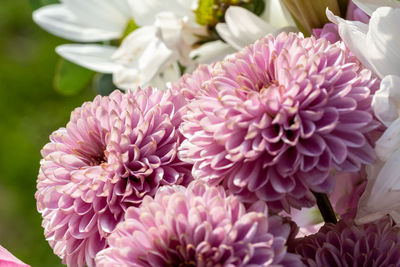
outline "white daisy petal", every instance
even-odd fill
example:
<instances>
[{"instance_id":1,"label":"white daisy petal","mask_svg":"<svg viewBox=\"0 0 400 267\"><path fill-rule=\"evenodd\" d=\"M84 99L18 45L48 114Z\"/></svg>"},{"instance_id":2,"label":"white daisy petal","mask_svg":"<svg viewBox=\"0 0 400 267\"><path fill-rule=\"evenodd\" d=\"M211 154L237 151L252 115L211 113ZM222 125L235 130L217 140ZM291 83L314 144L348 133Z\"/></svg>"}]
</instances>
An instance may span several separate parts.
<instances>
[{"instance_id":1,"label":"white daisy petal","mask_svg":"<svg viewBox=\"0 0 400 267\"><path fill-rule=\"evenodd\" d=\"M265 21L269 22L274 26L277 28L280 28L288 26L292 26L292 27L296 26L295 22L294 22L290 13L284 4L282 4L281 0L270 0L265 2L265 8L263 14L261 14L260 18L261 18Z\"/></svg>"},{"instance_id":2,"label":"white daisy petal","mask_svg":"<svg viewBox=\"0 0 400 267\"><path fill-rule=\"evenodd\" d=\"M346 21L345 23L339 23L338 27L339 29L339 34L351 51L363 64L365 66L375 72L377 72L374 66L373 62L371 62L369 54L365 53L367 43L367 39L368 25L360 22L350 22Z\"/></svg>"},{"instance_id":3,"label":"white daisy petal","mask_svg":"<svg viewBox=\"0 0 400 267\"><path fill-rule=\"evenodd\" d=\"M251 12L246 9L240 7L232 6L226 11L225 18L228 26L232 32L235 36L240 37L241 35L248 36L251 38L256 38L256 40L266 34L264 32L271 32L277 29L266 22Z\"/></svg>"},{"instance_id":4,"label":"white daisy petal","mask_svg":"<svg viewBox=\"0 0 400 267\"><path fill-rule=\"evenodd\" d=\"M339 34L343 40L353 53L364 65L372 70L381 78L387 75L396 75L400 76L400 50L397 48L400 47L400 37L397 33L397 29L400 24L400 8L380 7L372 14L369 25L354 21L347 21L335 16L327 9L327 15L330 20L338 25L339 29Z\"/></svg>"},{"instance_id":5,"label":"white daisy petal","mask_svg":"<svg viewBox=\"0 0 400 267\"><path fill-rule=\"evenodd\" d=\"M157 29L152 26L145 26L136 30L128 35L123 41L112 57L113 60L119 63L127 65L132 64L136 64L137 58L140 57L148 45L155 39L157 39Z\"/></svg>"},{"instance_id":6,"label":"white daisy petal","mask_svg":"<svg viewBox=\"0 0 400 267\"><path fill-rule=\"evenodd\" d=\"M143 86L144 79L142 77L140 71L136 68L132 67L130 68L122 66L117 70L117 71L113 73L113 83L119 88L125 90L134 90L139 86Z\"/></svg>"},{"instance_id":7,"label":"white daisy petal","mask_svg":"<svg viewBox=\"0 0 400 267\"><path fill-rule=\"evenodd\" d=\"M123 65L118 69L114 73L113 79L115 84L122 89L133 89L141 85L148 85L158 74L162 72L164 68L169 64L167 63L173 61L174 52L169 49L159 39L155 39L146 47L142 53L137 56L127 65Z\"/></svg>"},{"instance_id":8,"label":"white daisy petal","mask_svg":"<svg viewBox=\"0 0 400 267\"><path fill-rule=\"evenodd\" d=\"M177 44L181 35L182 27L182 23L181 25L180 20L174 13L170 12L161 12L157 14L156 19L154 24L160 31L161 38L167 47L172 48Z\"/></svg>"},{"instance_id":9,"label":"white daisy petal","mask_svg":"<svg viewBox=\"0 0 400 267\"><path fill-rule=\"evenodd\" d=\"M191 1L187 1L183 4L179 1L152 0L141 1L135 0L128 0L135 20L138 25L149 25L154 23L157 14L161 12L172 12L179 17L183 16L192 15L193 12L187 6Z\"/></svg>"},{"instance_id":10,"label":"white daisy petal","mask_svg":"<svg viewBox=\"0 0 400 267\"><path fill-rule=\"evenodd\" d=\"M351 21L345 20L335 15L327 8L326 13L329 20L334 23L338 25L339 34L343 40L352 52L363 64L363 65L372 70L376 73L377 71L374 65L370 60L370 53L365 53L366 49L367 41L368 25L357 21Z\"/></svg>"},{"instance_id":11,"label":"white daisy petal","mask_svg":"<svg viewBox=\"0 0 400 267\"><path fill-rule=\"evenodd\" d=\"M386 6L395 8L399 8L400 6L400 2L396 0L353 0L354 3L361 9L370 16L371 16L374 11L378 8L384 6Z\"/></svg>"},{"instance_id":12,"label":"white daisy petal","mask_svg":"<svg viewBox=\"0 0 400 267\"><path fill-rule=\"evenodd\" d=\"M79 42L94 42L118 38L122 35L120 31L102 29L97 27L93 27L82 24L64 5L57 4L45 6L33 12L33 19L36 23L47 31L53 34L66 39Z\"/></svg>"},{"instance_id":13,"label":"white daisy petal","mask_svg":"<svg viewBox=\"0 0 400 267\"><path fill-rule=\"evenodd\" d=\"M400 8L396 9L388 7L380 7L375 11L371 17L366 41L368 45L368 49L364 49L364 53L368 55L370 64L372 64L378 75L382 78L387 75L396 75L400 76L400 34L393 34L398 32L398 28L400 24Z\"/></svg>"},{"instance_id":14,"label":"white daisy petal","mask_svg":"<svg viewBox=\"0 0 400 267\"><path fill-rule=\"evenodd\" d=\"M161 90L164 90L168 88L167 84L176 81L181 77L179 67L177 63L174 63L164 68L162 72L154 77L149 83L149 85Z\"/></svg>"},{"instance_id":15,"label":"white daisy petal","mask_svg":"<svg viewBox=\"0 0 400 267\"><path fill-rule=\"evenodd\" d=\"M116 52L116 47L110 46L90 44L67 44L56 47L56 52L64 58L74 63L89 69L102 73L112 73L117 70L121 65L111 60L111 56Z\"/></svg>"},{"instance_id":16,"label":"white daisy petal","mask_svg":"<svg viewBox=\"0 0 400 267\"><path fill-rule=\"evenodd\" d=\"M400 112L400 76L388 75L382 80L380 85L380 89L374 94L372 104L375 114L386 126L390 126L393 121L400 117Z\"/></svg>"},{"instance_id":17,"label":"white daisy petal","mask_svg":"<svg viewBox=\"0 0 400 267\"><path fill-rule=\"evenodd\" d=\"M143 72L143 76L146 77L146 80L150 80L154 78L156 74L160 72L162 68L166 66L168 62L177 61L177 55L174 55L174 52L168 48L166 46L161 40L153 40L146 49L143 54L139 59L139 69Z\"/></svg>"},{"instance_id":18,"label":"white daisy petal","mask_svg":"<svg viewBox=\"0 0 400 267\"><path fill-rule=\"evenodd\" d=\"M192 58L199 64L210 64L210 63L224 59L225 56L233 53L236 51L232 46L225 43L221 41L217 40L218 41L209 42L205 44L204 44L198 48L193 50L190 54L190 58Z\"/></svg>"},{"instance_id":19,"label":"white daisy petal","mask_svg":"<svg viewBox=\"0 0 400 267\"><path fill-rule=\"evenodd\" d=\"M400 146L400 118L398 118L389 126L381 137L376 141L375 148L377 156L380 160L384 161L388 161L393 154L397 151Z\"/></svg>"},{"instance_id":20,"label":"white daisy petal","mask_svg":"<svg viewBox=\"0 0 400 267\"><path fill-rule=\"evenodd\" d=\"M277 19L275 11L285 16L287 10L282 7L279 2L273 1L268 3L262 19L253 13L244 8L236 6L231 6L226 10L225 19L226 23L219 23L216 25L216 29L221 38L233 47L238 50L252 43L258 39L268 34L276 34L283 31L292 30L297 31L290 19L288 20L285 19L281 21Z\"/></svg>"},{"instance_id":21,"label":"white daisy petal","mask_svg":"<svg viewBox=\"0 0 400 267\"><path fill-rule=\"evenodd\" d=\"M235 36L233 34L226 23L219 23L216 25L216 29L220 37L227 43L237 50L239 50L246 46L247 42L248 43L246 40L239 38L238 38Z\"/></svg>"},{"instance_id":22,"label":"white daisy petal","mask_svg":"<svg viewBox=\"0 0 400 267\"><path fill-rule=\"evenodd\" d=\"M367 223L379 219L387 214L391 214L398 224L400 217L400 163L400 150L397 150L385 163L379 162L372 166L372 170L368 175L368 182L366 190L360 200L356 220L357 223Z\"/></svg>"},{"instance_id":23,"label":"white daisy petal","mask_svg":"<svg viewBox=\"0 0 400 267\"><path fill-rule=\"evenodd\" d=\"M94 27L111 31L116 31L122 34L128 22L131 18L130 9L127 0L83 0L63 0L63 3L74 15L83 25Z\"/></svg>"},{"instance_id":24,"label":"white daisy petal","mask_svg":"<svg viewBox=\"0 0 400 267\"><path fill-rule=\"evenodd\" d=\"M240 40L244 40L245 44L244 46L249 44L264 36L277 30L277 28L273 26L251 12L241 7L231 6L227 11L225 15L225 19L228 27L232 34L235 38Z\"/></svg>"}]
</instances>

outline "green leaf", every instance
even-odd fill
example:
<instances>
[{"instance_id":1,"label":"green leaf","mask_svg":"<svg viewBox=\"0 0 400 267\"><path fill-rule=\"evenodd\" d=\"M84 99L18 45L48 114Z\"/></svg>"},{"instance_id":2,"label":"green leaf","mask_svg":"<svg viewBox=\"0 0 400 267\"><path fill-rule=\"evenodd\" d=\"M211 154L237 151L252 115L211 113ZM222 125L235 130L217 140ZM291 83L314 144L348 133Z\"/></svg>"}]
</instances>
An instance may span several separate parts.
<instances>
[{"instance_id":1,"label":"green leaf","mask_svg":"<svg viewBox=\"0 0 400 267\"><path fill-rule=\"evenodd\" d=\"M60 59L56 67L56 72L54 78L54 87L56 91L63 95L73 95L77 93L88 85L94 74L94 72L70 62L63 59Z\"/></svg>"},{"instance_id":2,"label":"green leaf","mask_svg":"<svg viewBox=\"0 0 400 267\"><path fill-rule=\"evenodd\" d=\"M59 0L29 0L30 3L33 10L35 10L41 7L46 5L59 3Z\"/></svg>"},{"instance_id":3,"label":"green leaf","mask_svg":"<svg viewBox=\"0 0 400 267\"><path fill-rule=\"evenodd\" d=\"M107 96L116 89L117 89L115 85L113 84L112 75L113 74L104 74L98 73L100 74L96 74L93 80L93 86L98 94L105 96Z\"/></svg>"}]
</instances>

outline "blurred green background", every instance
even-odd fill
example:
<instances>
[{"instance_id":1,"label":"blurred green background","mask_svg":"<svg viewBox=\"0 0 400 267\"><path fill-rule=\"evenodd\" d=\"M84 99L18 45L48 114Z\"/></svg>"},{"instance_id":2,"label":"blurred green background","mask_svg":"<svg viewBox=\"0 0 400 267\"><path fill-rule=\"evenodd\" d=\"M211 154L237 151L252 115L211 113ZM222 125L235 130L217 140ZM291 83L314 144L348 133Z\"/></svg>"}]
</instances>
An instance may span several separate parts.
<instances>
[{"instance_id":1,"label":"blurred green background","mask_svg":"<svg viewBox=\"0 0 400 267\"><path fill-rule=\"evenodd\" d=\"M37 211L34 195L35 191L40 158L40 150L48 141L49 134L56 129L65 125L69 119L70 112L85 101L93 99L94 93L92 89L88 88L73 96L62 96L53 89L53 77L58 57L54 51L56 46L67 41L52 36L38 27L31 19L32 7L28 0L1 0L0 11L0 149L0 244L26 263L32 266L62 266L61 261L52 251L44 237L43 230L41 226L41 217Z\"/></svg>"}]
</instances>

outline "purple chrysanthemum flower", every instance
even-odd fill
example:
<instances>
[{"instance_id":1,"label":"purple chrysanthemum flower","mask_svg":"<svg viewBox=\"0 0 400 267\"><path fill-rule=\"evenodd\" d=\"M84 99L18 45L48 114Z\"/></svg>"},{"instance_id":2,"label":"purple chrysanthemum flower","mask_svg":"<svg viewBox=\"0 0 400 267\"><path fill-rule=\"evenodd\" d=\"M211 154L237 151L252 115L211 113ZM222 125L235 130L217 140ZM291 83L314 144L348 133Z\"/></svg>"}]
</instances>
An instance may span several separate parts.
<instances>
[{"instance_id":1,"label":"purple chrysanthemum flower","mask_svg":"<svg viewBox=\"0 0 400 267\"><path fill-rule=\"evenodd\" d=\"M108 97L97 96L93 102L87 102L72 112L70 121L66 126L53 133L50 138L51 142L44 146L38 180L36 196L38 210L42 214L46 237L54 251L68 266L93 266L96 253L107 246L105 239L123 218L126 209L131 206L138 206L146 195L153 196L160 185L185 184L191 180L190 165L182 162L175 156L182 137L177 128L182 120L178 111L182 105L183 97L170 93L147 88L124 94L116 90Z\"/></svg>"},{"instance_id":2,"label":"purple chrysanthemum flower","mask_svg":"<svg viewBox=\"0 0 400 267\"><path fill-rule=\"evenodd\" d=\"M303 257L303 262L308 266L322 266L331 267L338 266L359 267L368 266L373 267L392 266L390 267L400 266L400 227L394 224L391 217L387 216L376 222L358 226L351 221L344 220L334 224L329 223L322 227L319 232L313 235L297 239L290 245L290 249L294 251Z\"/></svg>"},{"instance_id":3,"label":"purple chrysanthemum flower","mask_svg":"<svg viewBox=\"0 0 400 267\"><path fill-rule=\"evenodd\" d=\"M300 35L282 33L277 37L269 36L259 40L225 61L215 65L210 80L203 83L198 96L188 104L181 131L187 139L181 145L179 155L181 159L194 164L192 173L195 178L204 180L214 185L223 184L232 193L239 196L242 201L251 203L260 199L267 202L270 209L277 212L282 209L289 210L290 205L297 208L314 205L314 198L310 190L318 192L330 192L333 188L334 180L330 174L332 168L342 171L354 172L359 170L362 165L374 162L375 153L367 135L380 124L373 117L370 105L373 91L378 88L378 81L371 77L371 71L362 68L356 58L349 55L349 50L341 43L331 44L326 39L305 38Z\"/></svg>"},{"instance_id":4,"label":"purple chrysanthemum flower","mask_svg":"<svg viewBox=\"0 0 400 267\"><path fill-rule=\"evenodd\" d=\"M180 266L303 266L299 256L286 252L286 242L292 231L291 225L277 216L268 217L268 212L265 204L258 202L246 211L244 206L235 196L226 196L223 187L211 187L202 182L198 181L190 184L188 188L177 186L164 187L159 190L154 199L146 196L141 206L129 208L126 213L124 222L120 223L107 240L110 247L96 254L96 266L135 266L139 267Z\"/></svg>"}]
</instances>

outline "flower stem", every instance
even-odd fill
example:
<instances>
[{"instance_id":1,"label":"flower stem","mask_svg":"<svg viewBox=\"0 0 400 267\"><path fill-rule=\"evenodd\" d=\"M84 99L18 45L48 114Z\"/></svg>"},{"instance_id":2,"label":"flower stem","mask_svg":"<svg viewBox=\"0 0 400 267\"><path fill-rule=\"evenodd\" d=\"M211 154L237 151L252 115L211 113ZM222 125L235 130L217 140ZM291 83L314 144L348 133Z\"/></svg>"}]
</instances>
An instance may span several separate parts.
<instances>
[{"instance_id":1,"label":"flower stem","mask_svg":"<svg viewBox=\"0 0 400 267\"><path fill-rule=\"evenodd\" d=\"M332 223L336 224L337 222L337 220L335 214L328 197L327 195L323 193L313 192L314 195L316 199L318 208L323 218L326 223Z\"/></svg>"}]
</instances>

